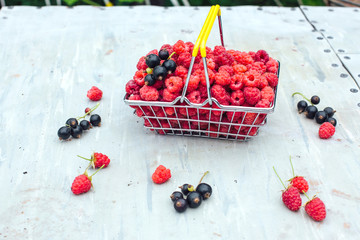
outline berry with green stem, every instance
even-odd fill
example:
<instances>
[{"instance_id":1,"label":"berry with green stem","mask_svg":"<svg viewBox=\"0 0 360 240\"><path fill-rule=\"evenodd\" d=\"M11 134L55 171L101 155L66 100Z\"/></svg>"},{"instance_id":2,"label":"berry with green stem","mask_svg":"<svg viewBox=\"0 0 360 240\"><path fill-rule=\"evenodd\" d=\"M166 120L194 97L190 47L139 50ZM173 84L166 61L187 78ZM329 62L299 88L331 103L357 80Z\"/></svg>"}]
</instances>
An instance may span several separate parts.
<instances>
[{"instance_id":1,"label":"berry with green stem","mask_svg":"<svg viewBox=\"0 0 360 240\"><path fill-rule=\"evenodd\" d=\"M298 92L294 92L292 95L293 98L295 95L300 95L301 96L310 103L311 103L311 100L304 96L302 93Z\"/></svg>"},{"instance_id":2,"label":"berry with green stem","mask_svg":"<svg viewBox=\"0 0 360 240\"><path fill-rule=\"evenodd\" d=\"M183 199L184 197L182 193L178 191L173 192L170 196L171 200L174 202L177 200L182 198Z\"/></svg>"},{"instance_id":3,"label":"berry with green stem","mask_svg":"<svg viewBox=\"0 0 360 240\"><path fill-rule=\"evenodd\" d=\"M149 55L145 57L145 61L146 65L150 68L153 68L159 65L161 60L158 55L154 54L149 54Z\"/></svg>"},{"instance_id":4,"label":"berry with green stem","mask_svg":"<svg viewBox=\"0 0 360 240\"><path fill-rule=\"evenodd\" d=\"M305 111L305 110L308 105L306 101L302 100L300 100L297 105L298 110L299 114Z\"/></svg>"},{"instance_id":5,"label":"berry with green stem","mask_svg":"<svg viewBox=\"0 0 360 240\"><path fill-rule=\"evenodd\" d=\"M76 177L73 182L71 187L71 191L76 195L77 195L88 192L93 186L92 183L92 178L98 171L102 169L102 167L95 172L91 175L89 176L87 172L87 171L90 166L90 164L89 164L84 173Z\"/></svg>"},{"instance_id":6,"label":"berry with green stem","mask_svg":"<svg viewBox=\"0 0 360 240\"><path fill-rule=\"evenodd\" d=\"M327 114L328 117L332 117L336 111L332 108L331 107L327 107L325 108L324 109L324 110Z\"/></svg>"},{"instance_id":7,"label":"berry with green stem","mask_svg":"<svg viewBox=\"0 0 360 240\"><path fill-rule=\"evenodd\" d=\"M182 193L186 196L190 193L189 192L195 191L194 186L189 184L184 184L181 186L178 187L180 188Z\"/></svg>"},{"instance_id":8,"label":"berry with green stem","mask_svg":"<svg viewBox=\"0 0 360 240\"><path fill-rule=\"evenodd\" d=\"M88 107L85 109L85 113L87 113L92 110Z\"/></svg>"},{"instance_id":9,"label":"berry with green stem","mask_svg":"<svg viewBox=\"0 0 360 240\"><path fill-rule=\"evenodd\" d=\"M309 198L305 192L304 191L305 196L310 200L305 204L305 210L308 215L314 220L317 221L321 221L325 219L326 217L326 210L325 205L322 200L315 195L312 199Z\"/></svg>"},{"instance_id":10,"label":"berry with green stem","mask_svg":"<svg viewBox=\"0 0 360 240\"><path fill-rule=\"evenodd\" d=\"M79 155L76 155L79 157L85 160L89 161L93 168L98 168L102 166L105 168L106 167L110 164L110 160L108 156L104 154L96 152L95 152L91 155L91 159L86 158Z\"/></svg>"},{"instance_id":11,"label":"berry with green stem","mask_svg":"<svg viewBox=\"0 0 360 240\"><path fill-rule=\"evenodd\" d=\"M337 124L337 120L336 119L332 117L328 117L326 120L326 122L332 123L331 124L335 127Z\"/></svg>"},{"instance_id":12,"label":"berry with green stem","mask_svg":"<svg viewBox=\"0 0 360 240\"><path fill-rule=\"evenodd\" d=\"M320 98L316 95L315 95L311 97L311 103L315 105L316 105L320 102Z\"/></svg>"},{"instance_id":13,"label":"berry with green stem","mask_svg":"<svg viewBox=\"0 0 360 240\"><path fill-rule=\"evenodd\" d=\"M70 128L76 128L74 127L78 126L78 120L75 118L69 118L66 122L65 124L68 126L72 127Z\"/></svg>"},{"instance_id":14,"label":"berry with green stem","mask_svg":"<svg viewBox=\"0 0 360 240\"><path fill-rule=\"evenodd\" d=\"M169 58L169 53L167 49L161 49L159 52L159 57L161 60L165 60Z\"/></svg>"},{"instance_id":15,"label":"berry with green stem","mask_svg":"<svg viewBox=\"0 0 360 240\"><path fill-rule=\"evenodd\" d=\"M187 209L188 205L187 201L185 199L181 198L180 198L176 200L175 199L174 206L175 210L180 213L184 212Z\"/></svg>"},{"instance_id":16,"label":"berry with green stem","mask_svg":"<svg viewBox=\"0 0 360 240\"><path fill-rule=\"evenodd\" d=\"M304 178L303 176L295 176L293 165L291 159L291 155L290 157L290 162L292 170L292 174L293 176L292 178L288 180L293 187L297 188L300 193L307 192L309 188L309 186L307 182Z\"/></svg>"},{"instance_id":17,"label":"berry with green stem","mask_svg":"<svg viewBox=\"0 0 360 240\"><path fill-rule=\"evenodd\" d=\"M97 107L101 104L99 103L96 105L88 111L86 112L86 109L85 111L86 113L84 113L86 114L80 117L77 117L76 120L85 119L86 116L91 114L96 108L97 110Z\"/></svg>"},{"instance_id":18,"label":"berry with green stem","mask_svg":"<svg viewBox=\"0 0 360 240\"><path fill-rule=\"evenodd\" d=\"M67 126L65 126L61 127L58 131L58 133L57 133L60 140L64 140L68 139L71 135L71 128Z\"/></svg>"},{"instance_id":19,"label":"berry with green stem","mask_svg":"<svg viewBox=\"0 0 360 240\"><path fill-rule=\"evenodd\" d=\"M305 111L305 116L310 119L314 119L315 116L318 110L316 106L311 105L307 107Z\"/></svg>"},{"instance_id":20,"label":"berry with green stem","mask_svg":"<svg viewBox=\"0 0 360 240\"><path fill-rule=\"evenodd\" d=\"M100 128L101 124L101 118L98 114L95 114L91 115L90 119L90 123L94 126L99 126Z\"/></svg>"}]
</instances>

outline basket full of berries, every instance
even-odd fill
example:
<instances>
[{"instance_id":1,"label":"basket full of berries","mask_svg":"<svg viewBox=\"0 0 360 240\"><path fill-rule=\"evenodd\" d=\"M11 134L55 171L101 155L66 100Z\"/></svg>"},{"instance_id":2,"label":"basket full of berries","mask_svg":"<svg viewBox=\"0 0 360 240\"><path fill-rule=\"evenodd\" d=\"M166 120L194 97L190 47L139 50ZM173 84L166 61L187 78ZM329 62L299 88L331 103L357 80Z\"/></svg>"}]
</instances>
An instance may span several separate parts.
<instances>
[{"instance_id":1,"label":"basket full of berries","mask_svg":"<svg viewBox=\"0 0 360 240\"><path fill-rule=\"evenodd\" d=\"M144 119L144 127L163 135L180 135L244 141L250 139L258 134L260 127L266 124L268 114L273 112L275 107L280 63L270 57L264 49L256 52L243 52L224 48L220 6L216 5L211 8L195 44L179 40L173 45L165 44L159 50L153 50L139 60L134 78L126 83L126 94L124 98L125 103L135 109L135 115ZM213 50L205 45L216 17L218 18L222 46L215 46Z\"/></svg>"}]
</instances>

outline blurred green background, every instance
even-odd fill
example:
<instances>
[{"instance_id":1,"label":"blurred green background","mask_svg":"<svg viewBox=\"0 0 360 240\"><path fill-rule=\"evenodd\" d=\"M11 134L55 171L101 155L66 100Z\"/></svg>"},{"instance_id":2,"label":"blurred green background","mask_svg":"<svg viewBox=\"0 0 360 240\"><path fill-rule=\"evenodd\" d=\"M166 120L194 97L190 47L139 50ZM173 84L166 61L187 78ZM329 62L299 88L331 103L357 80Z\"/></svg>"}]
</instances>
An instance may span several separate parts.
<instances>
[{"instance_id":1,"label":"blurred green background","mask_svg":"<svg viewBox=\"0 0 360 240\"><path fill-rule=\"evenodd\" d=\"M6 6L23 5L37 6L56 5L64 5L68 6L81 5L108 6L116 5L114 6L129 5L143 5L147 4L165 6L208 6L216 4L220 4L222 6L254 5L263 6L278 6L295 7L301 5L323 6L325 5L323 0L217 0L219 1L213 0L3 0Z\"/></svg>"}]
</instances>

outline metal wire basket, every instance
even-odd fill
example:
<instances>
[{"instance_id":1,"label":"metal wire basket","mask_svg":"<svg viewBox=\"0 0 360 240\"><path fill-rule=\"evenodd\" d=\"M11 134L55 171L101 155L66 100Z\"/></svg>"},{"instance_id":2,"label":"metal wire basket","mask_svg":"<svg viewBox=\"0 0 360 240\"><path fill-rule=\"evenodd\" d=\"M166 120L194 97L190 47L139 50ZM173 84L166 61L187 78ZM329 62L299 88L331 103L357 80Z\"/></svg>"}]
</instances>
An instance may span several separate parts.
<instances>
[{"instance_id":1,"label":"metal wire basket","mask_svg":"<svg viewBox=\"0 0 360 240\"><path fill-rule=\"evenodd\" d=\"M277 92L277 87L274 88L274 100L268 108L261 108L238 106L229 106L220 104L217 99L211 97L209 76L208 75L206 57L206 42L216 17L218 17L221 42L224 47L222 31L221 14L219 5L212 6L197 40L195 44L189 69L185 85L181 96L179 96L172 102L145 101L139 100L129 100L129 94L125 94L124 101L129 106L137 109L134 113L144 119L144 127L163 135L169 135L192 136L208 138L223 139L245 141L250 139L258 135L260 127L264 126L267 122L267 115L273 112L275 107ZM207 87L207 100L200 104L191 103L186 96L187 89L193 66L199 49L202 57ZM277 75L279 78L280 63L278 62L278 70Z\"/></svg>"}]
</instances>

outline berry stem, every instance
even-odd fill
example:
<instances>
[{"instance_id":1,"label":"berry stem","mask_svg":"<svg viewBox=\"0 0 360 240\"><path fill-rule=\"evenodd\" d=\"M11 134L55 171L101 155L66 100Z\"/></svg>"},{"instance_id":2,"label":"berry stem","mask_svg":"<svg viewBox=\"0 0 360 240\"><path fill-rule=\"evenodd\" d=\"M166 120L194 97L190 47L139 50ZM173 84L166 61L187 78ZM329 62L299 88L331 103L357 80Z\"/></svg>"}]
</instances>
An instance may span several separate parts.
<instances>
[{"instance_id":1,"label":"berry stem","mask_svg":"<svg viewBox=\"0 0 360 240\"><path fill-rule=\"evenodd\" d=\"M304 190L302 190L303 194L310 200L310 199Z\"/></svg>"},{"instance_id":2,"label":"berry stem","mask_svg":"<svg viewBox=\"0 0 360 240\"><path fill-rule=\"evenodd\" d=\"M94 176L94 175L102 169L105 165L104 163L98 170L93 173L90 177Z\"/></svg>"},{"instance_id":3,"label":"berry stem","mask_svg":"<svg viewBox=\"0 0 360 240\"><path fill-rule=\"evenodd\" d=\"M291 164L293 179L295 177L293 165L291 159L291 154L289 158L290 160L290 164Z\"/></svg>"},{"instance_id":4,"label":"berry stem","mask_svg":"<svg viewBox=\"0 0 360 240\"><path fill-rule=\"evenodd\" d=\"M76 155L79 157L88 161L93 161L90 159L88 159L79 155Z\"/></svg>"},{"instance_id":5,"label":"berry stem","mask_svg":"<svg viewBox=\"0 0 360 240\"><path fill-rule=\"evenodd\" d=\"M296 92L292 94L292 97L297 94L300 95L312 105L313 105L311 101L311 100L306 97L301 93L300 92Z\"/></svg>"},{"instance_id":6,"label":"berry stem","mask_svg":"<svg viewBox=\"0 0 360 240\"><path fill-rule=\"evenodd\" d=\"M79 117L75 118L78 120L79 120L86 117L86 116L91 114L100 104L99 102L95 107L91 108L92 109L88 112L84 114L86 115Z\"/></svg>"},{"instance_id":7,"label":"berry stem","mask_svg":"<svg viewBox=\"0 0 360 240\"><path fill-rule=\"evenodd\" d=\"M199 182L199 185L201 183L203 179L209 172L210 171L206 171L201 178Z\"/></svg>"},{"instance_id":8,"label":"berry stem","mask_svg":"<svg viewBox=\"0 0 360 240\"><path fill-rule=\"evenodd\" d=\"M275 173L279 179L285 189L286 189L285 185L276 171L273 165L273 169Z\"/></svg>"},{"instance_id":9,"label":"berry stem","mask_svg":"<svg viewBox=\"0 0 360 240\"><path fill-rule=\"evenodd\" d=\"M175 54L177 53L175 52L171 53L171 54L168 58L168 59L172 59L170 58Z\"/></svg>"}]
</instances>

